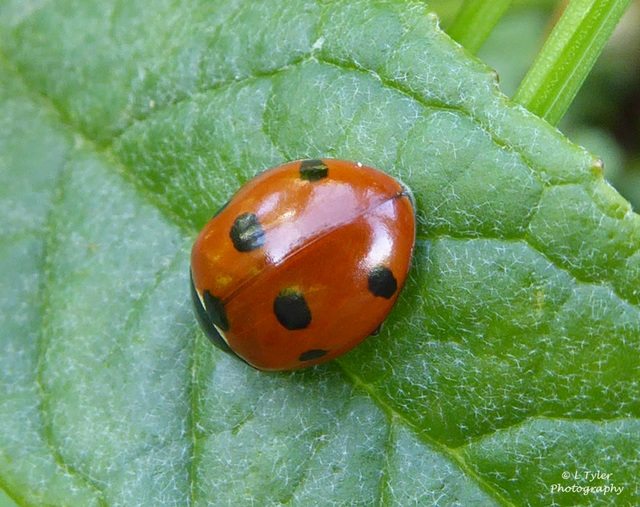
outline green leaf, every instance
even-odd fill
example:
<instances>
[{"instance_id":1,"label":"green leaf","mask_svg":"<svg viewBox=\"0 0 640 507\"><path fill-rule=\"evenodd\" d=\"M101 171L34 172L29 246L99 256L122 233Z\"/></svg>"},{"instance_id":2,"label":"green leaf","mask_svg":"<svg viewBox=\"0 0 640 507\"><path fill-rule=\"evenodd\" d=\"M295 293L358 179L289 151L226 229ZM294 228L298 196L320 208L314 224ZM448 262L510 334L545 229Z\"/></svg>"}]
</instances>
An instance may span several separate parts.
<instances>
[{"instance_id":1,"label":"green leaf","mask_svg":"<svg viewBox=\"0 0 640 507\"><path fill-rule=\"evenodd\" d=\"M506 12L511 4L511 0L496 0L489 2L482 0L465 0L461 8L452 24L447 31L450 36L472 53L476 53L486 40L495 26Z\"/></svg>"},{"instance_id":2,"label":"green leaf","mask_svg":"<svg viewBox=\"0 0 640 507\"><path fill-rule=\"evenodd\" d=\"M632 0L571 0L566 9L515 94L514 100L554 125L557 125L570 105L620 19L630 4Z\"/></svg>"},{"instance_id":3,"label":"green leaf","mask_svg":"<svg viewBox=\"0 0 640 507\"><path fill-rule=\"evenodd\" d=\"M307 505L330 504L556 505L637 503L640 309L640 217L602 180L600 161L565 139L554 129L500 94L491 71L443 34L423 4L400 1L228 1L210 2L53 0L27 3L16 0L0 3L0 185L2 214L0 260L5 289L0 297L0 490L19 505ZM188 252L198 230L239 185L261 170L290 159L321 156L358 160L396 175L412 187L418 205L418 244L409 281L383 332L336 361L303 371L281 374L260 373L212 348L196 326L188 296ZM554 490L556 486L621 486L621 494ZM563 478L562 473L611 473L609 479Z\"/></svg>"}]
</instances>

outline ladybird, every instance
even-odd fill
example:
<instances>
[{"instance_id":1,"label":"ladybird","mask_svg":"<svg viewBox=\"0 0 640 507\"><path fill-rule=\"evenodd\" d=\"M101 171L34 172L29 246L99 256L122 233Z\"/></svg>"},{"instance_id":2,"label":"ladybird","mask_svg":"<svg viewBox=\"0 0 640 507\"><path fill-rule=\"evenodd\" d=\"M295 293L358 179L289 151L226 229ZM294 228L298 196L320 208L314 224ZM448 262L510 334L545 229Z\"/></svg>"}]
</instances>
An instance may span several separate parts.
<instances>
[{"instance_id":1,"label":"ladybird","mask_svg":"<svg viewBox=\"0 0 640 507\"><path fill-rule=\"evenodd\" d=\"M246 183L206 224L195 241L191 256L191 293L200 325L213 344L233 354L258 370L293 370L330 360L350 350L368 336L375 333L394 305L408 273L415 240L415 213L411 192L389 175L360 163L332 159L292 161L263 172Z\"/></svg>"}]
</instances>

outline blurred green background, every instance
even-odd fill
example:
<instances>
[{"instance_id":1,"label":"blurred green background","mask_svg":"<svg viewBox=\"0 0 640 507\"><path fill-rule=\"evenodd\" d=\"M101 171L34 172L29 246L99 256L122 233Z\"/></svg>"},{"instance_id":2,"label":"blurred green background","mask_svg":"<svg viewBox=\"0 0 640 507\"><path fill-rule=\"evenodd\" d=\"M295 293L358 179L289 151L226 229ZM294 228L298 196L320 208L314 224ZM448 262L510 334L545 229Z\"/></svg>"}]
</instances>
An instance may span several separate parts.
<instances>
[{"instance_id":1,"label":"blurred green background","mask_svg":"<svg viewBox=\"0 0 640 507\"><path fill-rule=\"evenodd\" d=\"M634 0L617 28L558 128L572 141L583 146L604 161L606 178L624 196L631 202L635 211L640 213L640 0ZM489 39L476 55L499 73L501 90L508 96L512 97L567 2L563 0L514 0L509 10L493 31ZM428 4L439 15L443 29L447 29L461 4L461 0L433 0Z\"/></svg>"}]
</instances>

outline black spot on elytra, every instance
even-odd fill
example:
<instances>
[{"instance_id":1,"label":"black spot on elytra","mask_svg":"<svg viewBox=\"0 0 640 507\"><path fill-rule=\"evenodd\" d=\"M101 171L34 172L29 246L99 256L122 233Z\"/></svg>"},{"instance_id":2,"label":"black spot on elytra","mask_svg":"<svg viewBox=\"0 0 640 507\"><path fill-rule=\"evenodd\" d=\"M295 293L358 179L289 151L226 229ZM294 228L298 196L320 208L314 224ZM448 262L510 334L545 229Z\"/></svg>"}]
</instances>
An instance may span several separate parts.
<instances>
[{"instance_id":1,"label":"black spot on elytra","mask_svg":"<svg viewBox=\"0 0 640 507\"><path fill-rule=\"evenodd\" d=\"M384 266L378 266L370 271L368 278L368 287L370 292L375 296L383 297L389 299L394 295L397 289L397 282L391 270Z\"/></svg>"},{"instance_id":2,"label":"black spot on elytra","mask_svg":"<svg viewBox=\"0 0 640 507\"><path fill-rule=\"evenodd\" d=\"M230 237L236 250L240 252L248 252L259 248L264 244L265 238L265 233L260 224L256 215L252 213L244 213L237 217L230 231Z\"/></svg>"},{"instance_id":3,"label":"black spot on elytra","mask_svg":"<svg viewBox=\"0 0 640 507\"><path fill-rule=\"evenodd\" d=\"M306 302L302 293L293 289L283 289L275 299L273 307L275 315L282 326L289 330L294 330L305 329L311 323L311 312Z\"/></svg>"},{"instance_id":4,"label":"black spot on elytra","mask_svg":"<svg viewBox=\"0 0 640 507\"><path fill-rule=\"evenodd\" d=\"M305 352L300 355L299 358L300 361L309 361L317 359L322 357L326 355L328 352L327 350L317 349L313 349Z\"/></svg>"},{"instance_id":5,"label":"black spot on elytra","mask_svg":"<svg viewBox=\"0 0 640 507\"><path fill-rule=\"evenodd\" d=\"M212 344L226 352L233 353L229 346L221 335L217 328L215 327L210 314L203 305L193 282L193 275L190 276L191 295L195 310L197 320L201 328L212 343ZM205 290L205 298L209 292Z\"/></svg>"},{"instance_id":6,"label":"black spot on elytra","mask_svg":"<svg viewBox=\"0 0 640 507\"><path fill-rule=\"evenodd\" d=\"M328 167L322 160L315 159L311 160L306 160L302 161L300 168L300 176L303 180L312 181L316 181L327 177L328 173Z\"/></svg>"}]
</instances>

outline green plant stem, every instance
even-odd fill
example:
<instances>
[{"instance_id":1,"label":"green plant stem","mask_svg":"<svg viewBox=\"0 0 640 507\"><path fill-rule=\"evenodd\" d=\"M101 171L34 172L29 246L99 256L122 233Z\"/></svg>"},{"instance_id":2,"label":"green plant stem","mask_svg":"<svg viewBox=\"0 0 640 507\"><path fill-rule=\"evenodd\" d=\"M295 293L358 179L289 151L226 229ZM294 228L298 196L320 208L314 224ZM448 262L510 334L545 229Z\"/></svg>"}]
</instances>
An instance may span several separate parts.
<instances>
[{"instance_id":1,"label":"green plant stem","mask_svg":"<svg viewBox=\"0 0 640 507\"><path fill-rule=\"evenodd\" d=\"M632 0L572 0L567 7L515 94L514 100L553 125L557 125L570 105L618 22Z\"/></svg>"},{"instance_id":2,"label":"green plant stem","mask_svg":"<svg viewBox=\"0 0 640 507\"><path fill-rule=\"evenodd\" d=\"M507 10L512 0L466 0L448 30L449 35L468 50L473 53L477 52L482 45L486 40L495 26Z\"/></svg>"}]
</instances>

